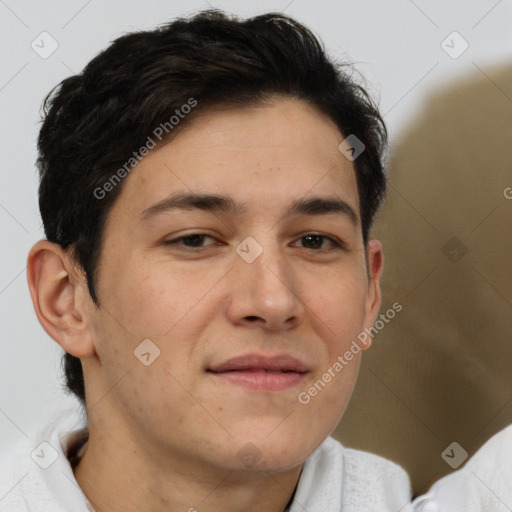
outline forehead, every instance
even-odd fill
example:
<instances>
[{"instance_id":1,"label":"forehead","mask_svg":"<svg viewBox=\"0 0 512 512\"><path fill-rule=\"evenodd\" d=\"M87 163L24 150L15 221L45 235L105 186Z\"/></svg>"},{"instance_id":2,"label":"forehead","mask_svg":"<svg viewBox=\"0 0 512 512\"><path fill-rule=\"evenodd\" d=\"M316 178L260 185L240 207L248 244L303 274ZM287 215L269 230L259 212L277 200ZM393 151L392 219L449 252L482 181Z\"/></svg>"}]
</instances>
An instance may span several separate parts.
<instances>
[{"instance_id":1,"label":"forehead","mask_svg":"<svg viewBox=\"0 0 512 512\"><path fill-rule=\"evenodd\" d=\"M358 193L353 164L340 153L338 146L344 137L329 118L303 101L289 98L274 98L267 103L240 108L210 109L199 114L192 120L168 143L154 150L140 161L127 178L114 209L127 208L136 216L156 202L161 201L176 191L227 195L236 198L239 203L260 208L264 201L269 211L304 196L336 196L350 204L358 214Z\"/></svg>"}]
</instances>

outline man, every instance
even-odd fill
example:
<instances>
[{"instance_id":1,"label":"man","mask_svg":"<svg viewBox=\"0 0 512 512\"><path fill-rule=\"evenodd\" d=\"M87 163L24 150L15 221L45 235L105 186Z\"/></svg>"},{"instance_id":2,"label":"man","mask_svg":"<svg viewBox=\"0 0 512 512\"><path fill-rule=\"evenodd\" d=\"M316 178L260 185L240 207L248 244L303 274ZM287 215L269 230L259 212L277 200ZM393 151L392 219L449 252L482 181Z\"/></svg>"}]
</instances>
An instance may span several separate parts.
<instances>
[{"instance_id":1,"label":"man","mask_svg":"<svg viewBox=\"0 0 512 512\"><path fill-rule=\"evenodd\" d=\"M137 510L260 511L407 511L410 499L408 478L400 467L376 456L344 448L329 436L345 410L356 379L362 350L370 345L367 333L379 312L382 251L379 242L369 239L369 230L386 188L381 159L386 137L383 122L364 90L328 60L318 41L305 27L282 15L265 15L239 22L213 10L151 31L124 35L89 63L81 74L66 79L46 101L46 117L39 137L40 207L47 239L36 243L28 258L28 280L36 313L44 329L64 348L68 388L84 402L88 421L78 428L61 419L41 433L32 459L47 462L34 467L1 503L8 509L126 511Z\"/></svg>"}]
</instances>

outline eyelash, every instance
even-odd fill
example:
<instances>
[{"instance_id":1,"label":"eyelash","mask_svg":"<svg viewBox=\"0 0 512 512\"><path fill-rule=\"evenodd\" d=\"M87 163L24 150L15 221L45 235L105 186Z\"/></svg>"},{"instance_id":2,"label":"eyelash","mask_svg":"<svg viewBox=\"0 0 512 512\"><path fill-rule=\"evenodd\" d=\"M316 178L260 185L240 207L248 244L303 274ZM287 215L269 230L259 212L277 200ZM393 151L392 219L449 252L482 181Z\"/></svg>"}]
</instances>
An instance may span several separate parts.
<instances>
[{"instance_id":1,"label":"eyelash","mask_svg":"<svg viewBox=\"0 0 512 512\"><path fill-rule=\"evenodd\" d=\"M336 238L326 235L315 233L311 233L307 233L299 237L298 240L300 240L309 236L319 237L321 239L329 241L334 247L334 249L346 250L345 244ZM177 246L181 242L186 239L199 236L203 237L203 242L205 237L215 240L215 238L211 235L206 234L202 233L193 233L181 236L174 239L164 241L164 245L169 246ZM208 247L206 246L190 246L182 245L181 248L191 251L196 252L201 249ZM313 249L305 247L305 249L308 249L314 252L324 252L329 249ZM215 243L210 245L216 245Z\"/></svg>"}]
</instances>

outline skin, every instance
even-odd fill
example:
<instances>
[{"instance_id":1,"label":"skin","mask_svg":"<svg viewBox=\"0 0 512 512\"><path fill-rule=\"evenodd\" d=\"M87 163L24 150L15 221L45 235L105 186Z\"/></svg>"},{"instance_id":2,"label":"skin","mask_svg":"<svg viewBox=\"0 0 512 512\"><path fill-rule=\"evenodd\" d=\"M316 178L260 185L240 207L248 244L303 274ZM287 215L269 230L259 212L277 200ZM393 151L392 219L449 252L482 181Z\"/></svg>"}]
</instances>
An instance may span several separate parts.
<instances>
[{"instance_id":1,"label":"skin","mask_svg":"<svg viewBox=\"0 0 512 512\"><path fill-rule=\"evenodd\" d=\"M148 154L128 176L106 222L97 280L100 309L91 302L82 273L68 253L46 241L37 242L29 255L28 276L35 309L44 328L66 351L82 359L86 389L90 440L74 476L95 508L104 511L166 510L231 511L282 511L291 498L305 460L335 428L349 400L358 372L361 352L305 406L297 401L298 394L311 386L348 348L359 333L373 324L380 305L381 246L376 240L363 247L354 166L337 149L344 137L327 117L298 99L274 97L261 104L244 108L202 112L169 142ZM306 364L308 371L298 384L279 391L248 388L210 374L207 369L232 357L247 353L290 354ZM207 211L195 208L166 210L144 216L143 212L177 192L226 195L245 206L244 212ZM292 201L313 197L342 199L355 213L355 219L346 213L284 215ZM143 339L149 339L160 349L160 356L146 367L133 354ZM264 250L251 264L244 261L234 249L250 235ZM342 240L343 248L325 238L303 238L310 233ZM209 235L203 238L182 239L170 245L165 242L196 233ZM242 449L254 456L249 465L238 452Z\"/></svg>"}]
</instances>

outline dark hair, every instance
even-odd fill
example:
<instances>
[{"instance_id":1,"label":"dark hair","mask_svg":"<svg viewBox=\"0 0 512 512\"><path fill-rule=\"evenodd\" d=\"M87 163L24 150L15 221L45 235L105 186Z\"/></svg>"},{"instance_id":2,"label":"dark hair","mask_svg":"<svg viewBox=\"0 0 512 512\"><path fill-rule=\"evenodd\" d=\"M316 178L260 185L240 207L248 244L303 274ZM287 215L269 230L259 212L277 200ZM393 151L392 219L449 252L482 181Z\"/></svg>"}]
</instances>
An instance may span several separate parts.
<instances>
[{"instance_id":1,"label":"dark hair","mask_svg":"<svg viewBox=\"0 0 512 512\"><path fill-rule=\"evenodd\" d=\"M352 68L346 64L337 64L328 58L321 43L305 26L282 14L264 14L243 21L216 10L207 10L188 18L181 18L150 31L135 32L120 37L91 61L80 74L64 79L47 97L43 105L44 119L38 140L40 181L39 205L47 239L70 251L85 273L89 292L94 303L101 307L95 291L95 274L100 254L105 220L123 185L121 179L127 172L126 164L146 142L157 126L167 126L172 136L169 119L193 100L195 104L192 112L180 121L179 128L208 107L220 105L235 106L263 102L269 95L280 94L304 100L333 120L345 138L353 133L366 147L354 162L359 196L363 240L366 244L373 219L385 193L385 178L382 161L387 135L384 123L368 94L352 77ZM64 366L67 388L85 404L85 392L80 359L65 353ZM113 183L116 172L119 179Z\"/></svg>"}]
</instances>

